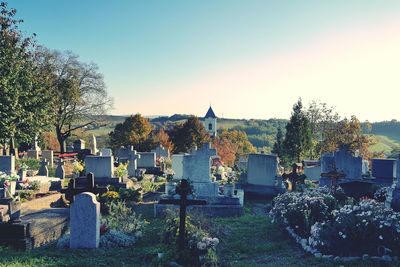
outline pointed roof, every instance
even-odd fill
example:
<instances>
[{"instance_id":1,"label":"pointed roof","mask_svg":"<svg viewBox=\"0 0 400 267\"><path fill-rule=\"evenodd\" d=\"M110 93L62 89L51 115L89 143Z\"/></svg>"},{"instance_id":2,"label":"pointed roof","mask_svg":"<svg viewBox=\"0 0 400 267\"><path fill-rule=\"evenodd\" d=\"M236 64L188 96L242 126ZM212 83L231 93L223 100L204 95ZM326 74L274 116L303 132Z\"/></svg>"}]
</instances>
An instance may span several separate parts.
<instances>
[{"instance_id":1,"label":"pointed roof","mask_svg":"<svg viewBox=\"0 0 400 267\"><path fill-rule=\"evenodd\" d=\"M205 116L205 118L217 118L211 106L210 106Z\"/></svg>"}]
</instances>

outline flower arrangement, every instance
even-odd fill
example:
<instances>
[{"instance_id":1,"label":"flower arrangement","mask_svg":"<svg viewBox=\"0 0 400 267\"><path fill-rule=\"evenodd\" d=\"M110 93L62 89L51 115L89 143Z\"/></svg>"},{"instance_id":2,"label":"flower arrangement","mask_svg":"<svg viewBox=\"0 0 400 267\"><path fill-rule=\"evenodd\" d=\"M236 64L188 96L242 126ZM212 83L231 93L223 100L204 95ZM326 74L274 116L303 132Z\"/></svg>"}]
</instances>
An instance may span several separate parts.
<instances>
[{"instance_id":1,"label":"flower arrangement","mask_svg":"<svg viewBox=\"0 0 400 267\"><path fill-rule=\"evenodd\" d=\"M374 194L374 197L373 198L379 202L385 202L388 195L389 189L391 188L387 187L383 187L379 188Z\"/></svg>"},{"instance_id":2,"label":"flower arrangement","mask_svg":"<svg viewBox=\"0 0 400 267\"><path fill-rule=\"evenodd\" d=\"M107 192L102 194L100 197L101 202L106 203L108 203L118 200L120 197L119 193L115 191L109 191Z\"/></svg>"},{"instance_id":3,"label":"flower arrangement","mask_svg":"<svg viewBox=\"0 0 400 267\"><path fill-rule=\"evenodd\" d=\"M125 188L120 188L118 193L121 200L125 201L129 201L140 202L142 199L142 188L136 188L138 189L131 188L123 189Z\"/></svg>"},{"instance_id":4,"label":"flower arrangement","mask_svg":"<svg viewBox=\"0 0 400 267\"><path fill-rule=\"evenodd\" d=\"M23 171L27 171L29 167L25 162L23 162L19 165L19 169Z\"/></svg>"},{"instance_id":5,"label":"flower arrangement","mask_svg":"<svg viewBox=\"0 0 400 267\"><path fill-rule=\"evenodd\" d=\"M128 164L122 164L118 165L118 166L116 170L116 176L119 178L121 178L127 175L128 175Z\"/></svg>"},{"instance_id":6,"label":"flower arrangement","mask_svg":"<svg viewBox=\"0 0 400 267\"><path fill-rule=\"evenodd\" d=\"M80 174L84 169L84 163L83 163L79 161L74 161L72 165L73 165L73 172L76 174Z\"/></svg>"}]
</instances>

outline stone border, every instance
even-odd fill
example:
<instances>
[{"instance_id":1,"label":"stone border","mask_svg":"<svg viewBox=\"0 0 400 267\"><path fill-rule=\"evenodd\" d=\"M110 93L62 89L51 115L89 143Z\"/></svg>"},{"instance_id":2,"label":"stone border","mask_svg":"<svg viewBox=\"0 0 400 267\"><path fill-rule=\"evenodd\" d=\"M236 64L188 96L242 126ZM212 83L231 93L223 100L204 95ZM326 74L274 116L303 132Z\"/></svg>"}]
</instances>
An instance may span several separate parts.
<instances>
[{"instance_id":1,"label":"stone border","mask_svg":"<svg viewBox=\"0 0 400 267\"><path fill-rule=\"evenodd\" d=\"M317 258L330 259L336 261L347 262L357 260L373 260L385 262L392 262L393 260L397 261L399 259L396 256L392 258L390 255L385 255L381 257L377 256L370 256L367 254L362 255L364 256L345 257L341 257L332 255L324 255L319 251L316 249L309 246L307 240L302 238L294 232L294 230L288 226L285 228L289 234L303 249L305 251L311 254L315 257Z\"/></svg>"},{"instance_id":2,"label":"stone border","mask_svg":"<svg viewBox=\"0 0 400 267\"><path fill-rule=\"evenodd\" d=\"M61 198L62 194L57 192L58 193L51 194L47 196L35 199L21 203L21 212L22 214L26 214L32 212L40 211L41 210L50 208L51 203L55 202L59 199Z\"/></svg>"}]
</instances>

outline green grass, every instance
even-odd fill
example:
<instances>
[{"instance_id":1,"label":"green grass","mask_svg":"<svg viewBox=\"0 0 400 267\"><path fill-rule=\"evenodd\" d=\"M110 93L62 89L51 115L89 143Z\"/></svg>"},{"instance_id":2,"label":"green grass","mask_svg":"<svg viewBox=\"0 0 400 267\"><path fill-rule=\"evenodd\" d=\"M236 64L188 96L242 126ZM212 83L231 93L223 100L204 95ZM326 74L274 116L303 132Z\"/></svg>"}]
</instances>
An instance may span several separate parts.
<instances>
[{"instance_id":1,"label":"green grass","mask_svg":"<svg viewBox=\"0 0 400 267\"><path fill-rule=\"evenodd\" d=\"M376 141L377 143L371 146L370 149L371 152L382 152L386 155L390 155L393 150L400 147L400 143L392 139L387 136L381 135L372 135L372 136Z\"/></svg>"},{"instance_id":2,"label":"green grass","mask_svg":"<svg viewBox=\"0 0 400 267\"><path fill-rule=\"evenodd\" d=\"M217 236L220 240L218 251L221 266L232 266L236 267L253 266L360 266L385 266L385 265L367 261L359 261L347 263L339 263L331 260L319 259L305 253L287 234L283 229L272 223L265 213L254 212L254 203L247 203L245 209L245 213L242 217L224 218L210 218L208 222L212 236ZM161 244L159 235L164 225L163 218L159 219L150 219L142 239L132 248L122 248L87 250L58 250L53 246L36 249L30 252L21 252L0 247L0 266L14 267L25 266L29 267L46 266L158 266L157 253L167 251L166 247Z\"/></svg>"}]
</instances>

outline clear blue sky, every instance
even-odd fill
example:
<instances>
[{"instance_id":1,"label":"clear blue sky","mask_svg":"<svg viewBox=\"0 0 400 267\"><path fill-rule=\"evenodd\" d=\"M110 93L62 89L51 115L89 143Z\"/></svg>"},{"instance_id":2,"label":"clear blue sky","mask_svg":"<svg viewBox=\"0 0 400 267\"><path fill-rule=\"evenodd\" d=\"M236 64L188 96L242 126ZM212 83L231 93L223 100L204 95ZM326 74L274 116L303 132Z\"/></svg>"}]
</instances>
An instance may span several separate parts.
<instances>
[{"instance_id":1,"label":"clear blue sky","mask_svg":"<svg viewBox=\"0 0 400 267\"><path fill-rule=\"evenodd\" d=\"M52 49L74 51L83 60L97 63L105 77L109 93L115 100L115 107L111 114L141 113L145 115L170 115L177 113L204 115L210 102L218 116L241 118L268 118L275 117L288 118L293 104L299 96L306 104L313 99L319 99L333 106L344 116L355 115L364 120L400 119L397 108L400 97L400 81L398 71L400 67L400 1L337 0L333 1L238 1L232 0L182 1L164 0L155 1L51 0L10 0L8 5L17 9L18 17L24 19L23 30L29 33L36 32L38 42Z\"/></svg>"}]
</instances>

